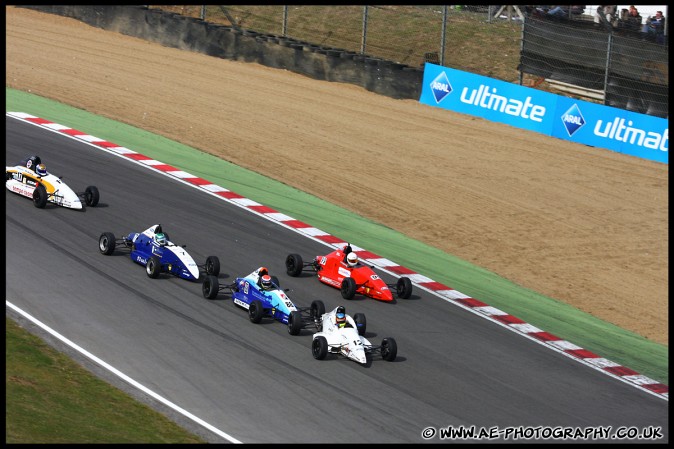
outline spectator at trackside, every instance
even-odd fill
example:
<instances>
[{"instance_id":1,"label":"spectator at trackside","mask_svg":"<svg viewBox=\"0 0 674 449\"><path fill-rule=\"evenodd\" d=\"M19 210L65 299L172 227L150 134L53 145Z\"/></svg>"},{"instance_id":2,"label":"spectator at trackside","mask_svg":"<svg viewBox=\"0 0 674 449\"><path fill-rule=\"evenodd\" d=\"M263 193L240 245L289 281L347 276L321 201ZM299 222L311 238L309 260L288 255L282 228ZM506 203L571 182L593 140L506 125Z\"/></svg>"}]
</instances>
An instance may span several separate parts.
<instances>
[{"instance_id":1,"label":"spectator at trackside","mask_svg":"<svg viewBox=\"0 0 674 449\"><path fill-rule=\"evenodd\" d=\"M655 15L648 18L646 22L643 26L643 32L646 33L646 39L658 42L660 37L664 37L664 31L665 19L661 11L657 11Z\"/></svg>"},{"instance_id":2,"label":"spectator at trackside","mask_svg":"<svg viewBox=\"0 0 674 449\"><path fill-rule=\"evenodd\" d=\"M602 24L602 13L604 18L607 23L612 24L616 17L617 5L599 5L594 15L594 23L598 24Z\"/></svg>"}]
</instances>

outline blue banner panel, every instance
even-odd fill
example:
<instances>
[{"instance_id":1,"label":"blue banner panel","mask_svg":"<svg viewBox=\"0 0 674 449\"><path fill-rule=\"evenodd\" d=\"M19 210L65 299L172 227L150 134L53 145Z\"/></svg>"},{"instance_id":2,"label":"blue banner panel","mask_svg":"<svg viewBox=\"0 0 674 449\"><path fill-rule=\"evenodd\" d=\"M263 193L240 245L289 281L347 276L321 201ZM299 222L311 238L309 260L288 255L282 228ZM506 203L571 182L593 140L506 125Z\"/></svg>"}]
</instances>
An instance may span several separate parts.
<instances>
[{"instance_id":1,"label":"blue banner panel","mask_svg":"<svg viewBox=\"0 0 674 449\"><path fill-rule=\"evenodd\" d=\"M552 130L552 136L610 150L664 163L668 163L668 120L662 118L628 111L621 109L578 100L562 96L559 97Z\"/></svg>"},{"instance_id":2,"label":"blue banner panel","mask_svg":"<svg viewBox=\"0 0 674 449\"><path fill-rule=\"evenodd\" d=\"M470 115L559 138L659 162L668 163L668 120L553 94L486 77L432 64L426 62L420 99L420 103Z\"/></svg>"}]
</instances>

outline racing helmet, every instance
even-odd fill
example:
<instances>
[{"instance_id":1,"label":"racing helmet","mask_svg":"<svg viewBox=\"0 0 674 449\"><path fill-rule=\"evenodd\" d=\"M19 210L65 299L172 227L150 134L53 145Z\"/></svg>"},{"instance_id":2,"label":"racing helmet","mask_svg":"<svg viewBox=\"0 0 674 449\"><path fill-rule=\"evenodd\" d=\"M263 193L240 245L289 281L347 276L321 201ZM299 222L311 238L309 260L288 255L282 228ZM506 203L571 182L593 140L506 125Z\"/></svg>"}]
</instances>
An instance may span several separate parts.
<instances>
[{"instance_id":1,"label":"racing helmet","mask_svg":"<svg viewBox=\"0 0 674 449\"><path fill-rule=\"evenodd\" d=\"M46 176L47 174L47 172L45 164L41 163L37 165L35 170L38 175L42 176Z\"/></svg>"},{"instance_id":2,"label":"racing helmet","mask_svg":"<svg viewBox=\"0 0 674 449\"><path fill-rule=\"evenodd\" d=\"M267 290L273 289L272 288L272 281L270 276L268 275L263 275L260 282L262 289Z\"/></svg>"},{"instance_id":3,"label":"racing helmet","mask_svg":"<svg viewBox=\"0 0 674 449\"><path fill-rule=\"evenodd\" d=\"M336 310L336 315L335 313L337 325L346 322L345 306L338 306Z\"/></svg>"},{"instance_id":4,"label":"racing helmet","mask_svg":"<svg viewBox=\"0 0 674 449\"><path fill-rule=\"evenodd\" d=\"M352 252L350 252L347 256L347 264L351 267L355 266L358 262L358 257L356 253Z\"/></svg>"},{"instance_id":5,"label":"racing helmet","mask_svg":"<svg viewBox=\"0 0 674 449\"><path fill-rule=\"evenodd\" d=\"M155 240L159 245L160 246L165 246L167 242L167 241L166 237L164 233L156 233L154 238Z\"/></svg>"}]
</instances>

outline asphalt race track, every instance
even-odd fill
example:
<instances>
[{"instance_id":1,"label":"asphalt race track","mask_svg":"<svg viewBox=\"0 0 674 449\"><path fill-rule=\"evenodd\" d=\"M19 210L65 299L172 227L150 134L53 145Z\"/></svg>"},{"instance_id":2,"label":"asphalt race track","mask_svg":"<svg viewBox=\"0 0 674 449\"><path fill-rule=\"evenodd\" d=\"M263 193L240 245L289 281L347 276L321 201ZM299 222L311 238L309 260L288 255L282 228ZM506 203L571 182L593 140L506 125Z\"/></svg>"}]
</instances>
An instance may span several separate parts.
<instances>
[{"instance_id":1,"label":"asphalt race track","mask_svg":"<svg viewBox=\"0 0 674 449\"><path fill-rule=\"evenodd\" d=\"M421 432L427 427L468 426L504 429L509 426L586 428L600 426L644 428L659 426L668 442L668 401L655 397L559 354L416 288L411 299L388 304L361 297L344 302L338 290L326 286L310 275L293 279L285 273L284 261L287 253L300 253L305 260L330 251L328 247L165 176L73 140L11 118L6 118L6 165L13 165L28 155L38 154L49 169L77 192L95 184L102 194L99 206L82 212L49 205L41 211L29 200L6 190L6 299L146 387L240 441L249 443L424 442ZM219 256L223 283L263 265L268 267L298 306L307 306L315 299L321 299L329 310L342 303L350 314L361 312L367 316L367 338L377 345L387 336L396 338L399 356L392 364L377 357L365 366L334 356L320 362L311 357L311 331L305 329L300 336L290 336L282 323L269 320L257 325L223 293L215 301L202 298L201 285L165 275L154 281L122 251L105 257L97 249L99 235L107 230L119 237L128 232L138 232L160 222L174 243L183 244L199 264L209 255ZM104 378L142 398L142 394L90 362L82 362ZM159 406L157 407L193 431L198 425ZM213 442L224 440L200 428ZM7 307L7 314L17 319L16 314ZM437 435L429 442L441 442ZM382 273L387 282L395 280Z\"/></svg>"}]
</instances>

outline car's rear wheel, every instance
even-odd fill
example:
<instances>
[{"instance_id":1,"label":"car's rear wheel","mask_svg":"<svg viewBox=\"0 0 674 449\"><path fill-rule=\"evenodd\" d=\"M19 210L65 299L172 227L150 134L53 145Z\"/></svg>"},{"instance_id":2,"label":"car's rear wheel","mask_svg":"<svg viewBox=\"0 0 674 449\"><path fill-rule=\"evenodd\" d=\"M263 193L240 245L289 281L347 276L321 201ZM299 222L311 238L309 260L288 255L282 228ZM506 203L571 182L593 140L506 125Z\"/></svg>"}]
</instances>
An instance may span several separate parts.
<instances>
[{"instance_id":1,"label":"car's rear wheel","mask_svg":"<svg viewBox=\"0 0 674 449\"><path fill-rule=\"evenodd\" d=\"M208 256L206 260L205 266L206 274L209 275L218 276L218 275L220 271L220 265L219 258L215 256Z\"/></svg>"},{"instance_id":2,"label":"car's rear wheel","mask_svg":"<svg viewBox=\"0 0 674 449\"><path fill-rule=\"evenodd\" d=\"M146 272L149 277L154 279L158 278L161 272L161 262L158 256L152 255L148 261L146 267Z\"/></svg>"},{"instance_id":3,"label":"car's rear wheel","mask_svg":"<svg viewBox=\"0 0 674 449\"><path fill-rule=\"evenodd\" d=\"M353 298L356 292L357 287L355 282L353 278L347 277L342 281L340 290L343 298L349 300Z\"/></svg>"},{"instance_id":4,"label":"car's rear wheel","mask_svg":"<svg viewBox=\"0 0 674 449\"><path fill-rule=\"evenodd\" d=\"M322 336L318 336L312 340L312 354L315 359L319 360L323 360L327 356L328 350L328 346L326 338Z\"/></svg>"},{"instance_id":5,"label":"car's rear wheel","mask_svg":"<svg viewBox=\"0 0 674 449\"><path fill-rule=\"evenodd\" d=\"M396 284L396 292L399 297L403 299L407 299L411 296L412 292L412 284L409 278L405 277L400 277Z\"/></svg>"},{"instance_id":6,"label":"car's rear wheel","mask_svg":"<svg viewBox=\"0 0 674 449\"><path fill-rule=\"evenodd\" d=\"M96 186L88 186L85 190L85 203L87 206L94 207L98 204L100 196L99 191Z\"/></svg>"},{"instance_id":7,"label":"car's rear wheel","mask_svg":"<svg viewBox=\"0 0 674 449\"><path fill-rule=\"evenodd\" d=\"M108 232L103 232L99 238L99 250L102 254L107 255L112 254L114 250L116 245L116 241L115 237L112 233Z\"/></svg>"},{"instance_id":8,"label":"car's rear wheel","mask_svg":"<svg viewBox=\"0 0 674 449\"><path fill-rule=\"evenodd\" d=\"M212 299L216 298L219 290L218 279L215 275L207 275L204 280L202 284L202 293L204 297L208 299Z\"/></svg>"},{"instance_id":9,"label":"car's rear wheel","mask_svg":"<svg viewBox=\"0 0 674 449\"><path fill-rule=\"evenodd\" d=\"M261 322L264 312L263 306L260 300L253 300L248 309L250 321L256 324Z\"/></svg>"},{"instance_id":10,"label":"car's rear wheel","mask_svg":"<svg viewBox=\"0 0 674 449\"><path fill-rule=\"evenodd\" d=\"M358 334L360 335L364 335L366 331L366 318L364 314L362 313L356 313L353 318L357 326Z\"/></svg>"},{"instance_id":11,"label":"car's rear wheel","mask_svg":"<svg viewBox=\"0 0 674 449\"><path fill-rule=\"evenodd\" d=\"M33 192L33 202L36 208L44 208L47 203L47 193L46 189L42 184L38 184Z\"/></svg>"},{"instance_id":12,"label":"car's rear wheel","mask_svg":"<svg viewBox=\"0 0 674 449\"><path fill-rule=\"evenodd\" d=\"M291 311L288 322L288 332L292 335L299 335L302 328L302 320L301 315L299 311Z\"/></svg>"},{"instance_id":13,"label":"car's rear wheel","mask_svg":"<svg viewBox=\"0 0 674 449\"><path fill-rule=\"evenodd\" d=\"M298 254L289 254L286 259L286 268L288 276L296 277L300 275L302 271L303 267L303 262L301 256Z\"/></svg>"},{"instance_id":14,"label":"car's rear wheel","mask_svg":"<svg viewBox=\"0 0 674 449\"><path fill-rule=\"evenodd\" d=\"M397 355L397 344L395 340L391 337L387 337L382 340L381 349L381 354L383 359L387 361L394 361Z\"/></svg>"}]
</instances>

